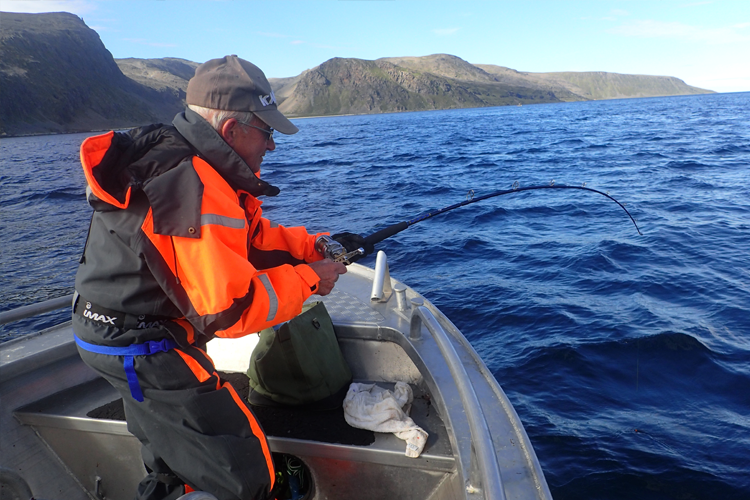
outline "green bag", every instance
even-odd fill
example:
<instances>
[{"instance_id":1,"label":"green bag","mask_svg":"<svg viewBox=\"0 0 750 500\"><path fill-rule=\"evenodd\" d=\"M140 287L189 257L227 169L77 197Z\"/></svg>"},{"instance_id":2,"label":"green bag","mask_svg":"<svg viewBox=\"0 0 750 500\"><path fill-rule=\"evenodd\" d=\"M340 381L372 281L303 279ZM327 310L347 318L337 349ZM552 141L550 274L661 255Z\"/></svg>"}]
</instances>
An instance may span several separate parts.
<instances>
[{"instance_id":1,"label":"green bag","mask_svg":"<svg viewBox=\"0 0 750 500\"><path fill-rule=\"evenodd\" d=\"M251 404L262 406L302 405L317 410L340 408L352 379L351 371L340 350L330 317L323 302L315 302L304 306L301 314L284 324L261 331L259 342L252 353L248 372L250 390L248 399Z\"/></svg>"}]
</instances>

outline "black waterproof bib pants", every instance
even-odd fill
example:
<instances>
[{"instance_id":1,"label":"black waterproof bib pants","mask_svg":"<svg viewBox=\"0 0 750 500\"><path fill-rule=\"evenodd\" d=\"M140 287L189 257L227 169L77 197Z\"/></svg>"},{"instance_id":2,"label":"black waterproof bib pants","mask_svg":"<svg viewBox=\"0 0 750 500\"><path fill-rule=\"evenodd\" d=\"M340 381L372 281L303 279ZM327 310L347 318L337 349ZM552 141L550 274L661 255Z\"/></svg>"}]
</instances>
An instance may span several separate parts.
<instances>
[{"instance_id":1,"label":"black waterproof bib pants","mask_svg":"<svg viewBox=\"0 0 750 500\"><path fill-rule=\"evenodd\" d=\"M179 348L146 356L135 356L134 366L144 397L143 403L133 399L123 365L123 357L94 353L78 348L84 362L112 384L122 396L129 431L141 441L143 462L150 472L140 483L136 500L174 500L185 492L184 485L213 494L220 500L253 500L267 497L273 471L265 435L250 409L229 383L220 379L210 359L201 349L192 347L185 349ZM86 337L112 338L112 331L92 333L91 329L112 330L74 314L73 320L76 333L88 330Z\"/></svg>"}]
</instances>

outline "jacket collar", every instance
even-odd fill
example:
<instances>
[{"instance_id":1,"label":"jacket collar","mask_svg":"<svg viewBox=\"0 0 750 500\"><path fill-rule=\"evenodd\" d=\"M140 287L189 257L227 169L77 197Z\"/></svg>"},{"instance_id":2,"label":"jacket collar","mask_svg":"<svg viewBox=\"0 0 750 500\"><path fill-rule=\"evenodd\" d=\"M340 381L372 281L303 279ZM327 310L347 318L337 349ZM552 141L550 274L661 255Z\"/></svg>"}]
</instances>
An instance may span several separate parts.
<instances>
[{"instance_id":1,"label":"jacket collar","mask_svg":"<svg viewBox=\"0 0 750 500\"><path fill-rule=\"evenodd\" d=\"M173 124L177 130L199 153L236 191L243 190L254 196L275 196L280 192L279 188L259 179L250 168L224 140L209 123L198 114L188 108L183 112L177 115L173 120Z\"/></svg>"}]
</instances>

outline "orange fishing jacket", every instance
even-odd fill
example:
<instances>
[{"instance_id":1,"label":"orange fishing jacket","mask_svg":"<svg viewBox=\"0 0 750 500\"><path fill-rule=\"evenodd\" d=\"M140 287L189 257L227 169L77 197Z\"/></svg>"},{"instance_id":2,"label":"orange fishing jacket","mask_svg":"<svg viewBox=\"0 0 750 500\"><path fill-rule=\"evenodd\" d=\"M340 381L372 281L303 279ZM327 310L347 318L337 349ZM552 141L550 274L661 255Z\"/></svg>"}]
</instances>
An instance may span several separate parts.
<instances>
[{"instance_id":1,"label":"orange fishing jacket","mask_svg":"<svg viewBox=\"0 0 750 500\"><path fill-rule=\"evenodd\" d=\"M180 344L193 343L201 336L239 337L290 319L300 312L303 302L317 289L319 277L307 264L324 258L314 249L316 237L301 227L287 228L263 218L259 195L276 195L279 189L260 180L204 119L189 109L175 118L174 126L150 126L123 133L111 132L86 139L81 148L81 159L88 185L88 199L95 210L76 279L76 291L89 302L130 315L166 318L164 326ZM109 341L115 346L150 341L160 330L148 328L121 332ZM103 340L89 337L97 344Z\"/></svg>"}]
</instances>

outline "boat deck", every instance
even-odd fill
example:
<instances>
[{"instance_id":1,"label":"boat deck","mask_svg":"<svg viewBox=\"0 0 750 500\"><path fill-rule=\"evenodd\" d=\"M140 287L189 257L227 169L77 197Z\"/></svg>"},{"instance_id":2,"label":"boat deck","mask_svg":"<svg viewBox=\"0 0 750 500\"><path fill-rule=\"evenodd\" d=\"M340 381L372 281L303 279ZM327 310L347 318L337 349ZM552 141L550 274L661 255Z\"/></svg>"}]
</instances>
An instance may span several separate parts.
<instances>
[{"instance_id":1,"label":"boat deck","mask_svg":"<svg viewBox=\"0 0 750 500\"><path fill-rule=\"evenodd\" d=\"M344 419L343 409L323 411L290 408L256 407L253 410L268 436L272 451L309 454L315 448L327 450L326 456L337 450L348 449L347 456L353 454L367 458L374 454L388 455L387 463L393 463L395 456L404 455L405 442L390 434L352 428ZM69 431L83 431L116 436L131 436L126 427L122 400L114 388L103 379L97 378L17 409L14 413L22 423L36 427L48 438L55 442L68 441L64 449L75 450L75 440ZM429 437L422 456L418 459L404 459L403 463L415 467L446 471L452 470L455 466L445 426L430 401L430 396L417 386L411 386L416 396L409 416L428 433ZM222 373L223 377L229 380L243 397L247 396L247 383L243 381L244 374ZM381 383L381 387L392 389L394 384Z\"/></svg>"},{"instance_id":2,"label":"boat deck","mask_svg":"<svg viewBox=\"0 0 750 500\"><path fill-rule=\"evenodd\" d=\"M307 464L316 488L314 500L403 498L429 500L550 499L549 492L537 460L521 424L505 394L463 336L452 323L415 291L406 287L406 308L403 300L370 300L370 285L377 283L372 270L354 264L338 283L334 293L322 298L333 320L339 344L356 382L372 382L389 389L398 381L409 383L416 396L409 416L430 435L423 452L417 459L405 457L406 443L392 435L352 429L344 422L342 410L327 412L257 408L256 413L267 434L271 452L295 455ZM0 392L4 409L0 414L2 464L22 473L37 498L75 500L129 500L145 471L140 458L140 443L128 432L126 423L118 418L119 394L83 363L77 353L70 323L0 346ZM222 371L238 390L245 391L243 367L228 370L216 363L217 369ZM247 363L250 351L243 351L240 364ZM238 351L238 344L232 343L230 350Z\"/></svg>"},{"instance_id":3,"label":"boat deck","mask_svg":"<svg viewBox=\"0 0 750 500\"><path fill-rule=\"evenodd\" d=\"M269 446L272 452L291 454L299 457L316 469L317 483L340 484L347 479L342 477L322 478L322 474L337 470L331 466L330 460L342 460L368 470L371 476L376 468L393 468L403 474L410 470L415 479L421 476L413 471L423 471L423 483L437 483L442 475L456 471L456 466L446 428L428 393L416 385L411 385L416 397L410 415L429 435L424 451L418 459L405 457L405 442L390 434L379 433L353 428L345 422L342 409L327 411L314 411L280 408L254 407L255 413L268 435ZM135 485L146 474L140 459L140 443L127 430L119 394L104 379L96 378L17 409L14 414L22 424L33 427L81 482L93 482L92 489L109 498L127 498L124 492L132 492ZM225 373L225 377L246 397L247 387L245 374ZM368 475L361 470L348 479L366 480ZM393 384L378 382L382 387L392 388ZM327 467L317 467L313 464L319 461ZM428 484L433 488L438 484Z\"/></svg>"}]
</instances>

